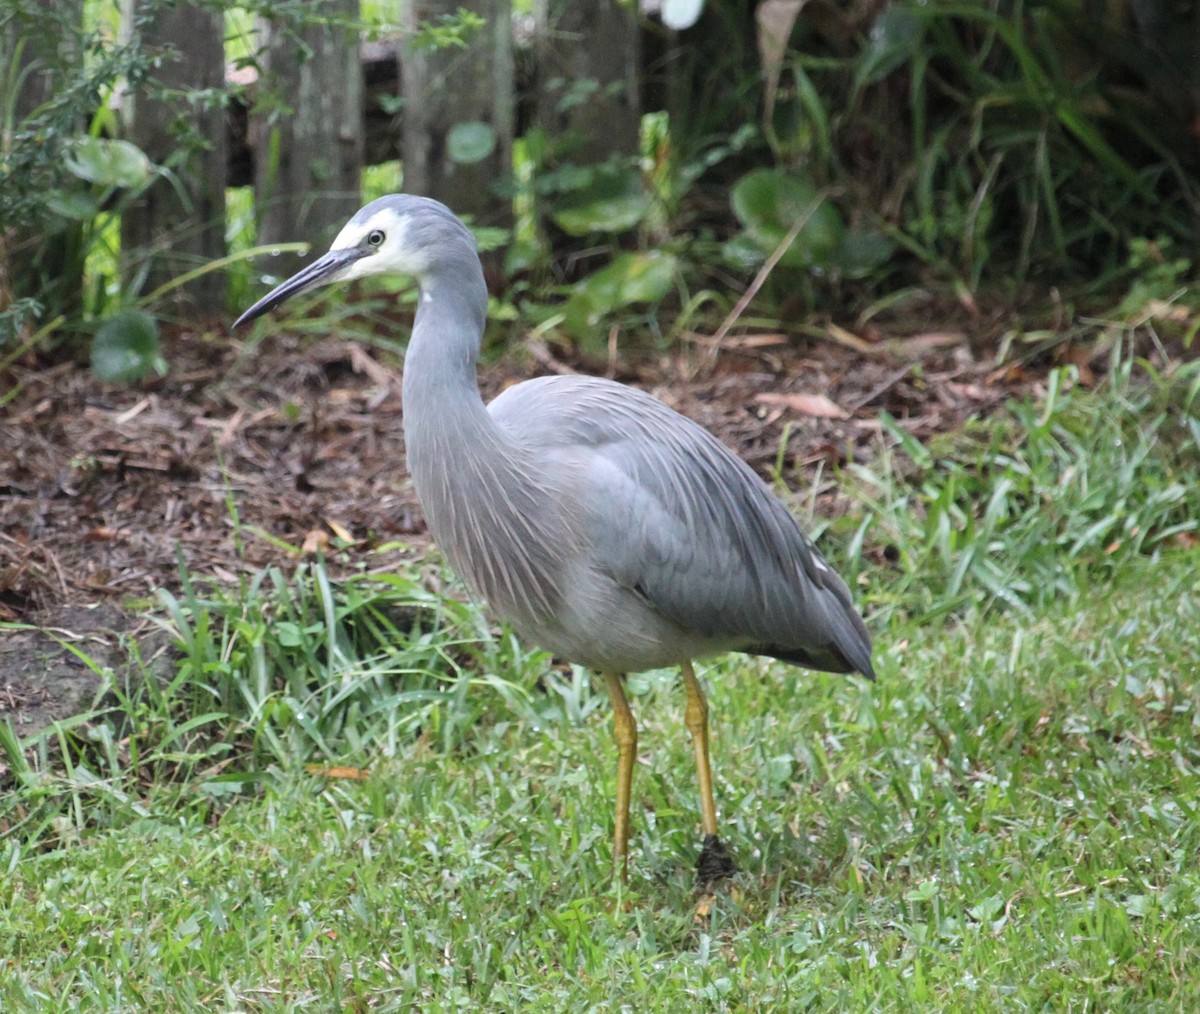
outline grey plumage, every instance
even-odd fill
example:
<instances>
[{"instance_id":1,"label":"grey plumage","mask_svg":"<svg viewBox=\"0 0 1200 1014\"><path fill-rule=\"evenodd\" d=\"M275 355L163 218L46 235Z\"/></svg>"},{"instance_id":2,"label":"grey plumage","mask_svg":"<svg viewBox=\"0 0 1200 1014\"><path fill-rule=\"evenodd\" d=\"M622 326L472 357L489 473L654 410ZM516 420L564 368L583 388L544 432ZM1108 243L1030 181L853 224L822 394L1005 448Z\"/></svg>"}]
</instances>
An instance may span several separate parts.
<instances>
[{"instance_id":1,"label":"grey plumage","mask_svg":"<svg viewBox=\"0 0 1200 1014\"><path fill-rule=\"evenodd\" d=\"M421 291L406 359L403 388L407 462L432 535L462 580L525 638L577 663L610 674L683 664L691 698L690 659L729 650L759 654L829 672L859 672L873 679L870 637L843 581L824 560L783 504L741 460L703 429L642 391L593 377L546 377L517 384L485 407L477 388L476 368L488 297L471 234L444 206L424 198L393 194L365 206L342 231L327 255L267 295L238 320L252 319L293 294L313 286L387 271L416 275Z\"/></svg>"},{"instance_id":2,"label":"grey plumage","mask_svg":"<svg viewBox=\"0 0 1200 1014\"><path fill-rule=\"evenodd\" d=\"M526 473L524 485L538 501L532 516L555 519L561 529L537 548L574 545L573 553L535 554L534 581L555 589L552 614L534 617L528 637L595 670L619 672L655 668L732 649L779 657L831 672L870 671L869 638L844 584L814 548L783 505L751 470L708 432L643 392L594 377L549 377L511 387L490 405L489 414L510 441L542 465ZM513 600L478 589L504 615L516 616L531 596L522 588ZM488 539L492 553L512 553L509 540ZM562 612L581 619L568 625L561 621Z\"/></svg>"}]
</instances>

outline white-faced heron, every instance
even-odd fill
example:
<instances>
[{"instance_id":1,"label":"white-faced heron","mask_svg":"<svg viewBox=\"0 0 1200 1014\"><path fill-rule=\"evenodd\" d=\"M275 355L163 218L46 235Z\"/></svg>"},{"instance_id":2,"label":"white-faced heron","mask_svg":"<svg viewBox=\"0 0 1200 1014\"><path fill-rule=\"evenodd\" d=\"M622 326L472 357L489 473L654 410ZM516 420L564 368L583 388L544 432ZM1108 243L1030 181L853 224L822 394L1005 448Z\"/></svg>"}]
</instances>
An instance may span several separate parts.
<instances>
[{"instance_id":1,"label":"white-faced heron","mask_svg":"<svg viewBox=\"0 0 1200 1014\"><path fill-rule=\"evenodd\" d=\"M731 650L766 656L816 670L873 677L870 636L843 581L819 554L788 510L747 465L704 429L640 390L595 377L551 376L518 383L484 406L475 370L487 309L487 290L472 234L445 206L429 198L392 194L369 203L340 231L328 253L263 297L237 320L241 325L309 288L384 273L410 274L419 282L419 299L403 375L404 428L409 468L430 531L451 565L472 591L527 640L603 675L614 713L618 771L613 856L624 876L628 846L630 793L638 731L622 686L624 673L680 665L687 697L686 724L693 741L705 841L699 865L702 880L733 870L718 836L708 745L707 705L690 660Z\"/></svg>"}]
</instances>

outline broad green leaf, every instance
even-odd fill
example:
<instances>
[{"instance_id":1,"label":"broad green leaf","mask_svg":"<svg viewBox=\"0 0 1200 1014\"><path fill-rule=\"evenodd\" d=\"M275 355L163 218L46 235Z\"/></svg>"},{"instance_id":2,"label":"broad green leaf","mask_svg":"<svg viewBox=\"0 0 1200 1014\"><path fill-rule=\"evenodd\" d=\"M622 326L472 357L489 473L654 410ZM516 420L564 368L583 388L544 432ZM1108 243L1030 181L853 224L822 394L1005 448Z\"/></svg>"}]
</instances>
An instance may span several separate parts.
<instances>
[{"instance_id":1,"label":"broad green leaf","mask_svg":"<svg viewBox=\"0 0 1200 1014\"><path fill-rule=\"evenodd\" d=\"M895 243L882 233L872 231L864 232L849 231L844 234L835 259L836 265L846 278L864 278L889 260L895 249Z\"/></svg>"},{"instance_id":2,"label":"broad green leaf","mask_svg":"<svg viewBox=\"0 0 1200 1014\"><path fill-rule=\"evenodd\" d=\"M721 248L722 259L730 266L741 271L751 271L757 269L764 261L769 252L747 232L741 232L730 238Z\"/></svg>"},{"instance_id":3,"label":"broad green leaf","mask_svg":"<svg viewBox=\"0 0 1200 1014\"><path fill-rule=\"evenodd\" d=\"M73 222L89 221L99 213L100 206L90 193L79 190L59 190L47 194L45 202L47 209L64 219Z\"/></svg>"},{"instance_id":4,"label":"broad green leaf","mask_svg":"<svg viewBox=\"0 0 1200 1014\"><path fill-rule=\"evenodd\" d=\"M598 327L605 317L633 304L658 302L671 291L679 267L676 256L660 251L619 254L612 263L579 283L564 309L564 318L569 330L579 337L585 337Z\"/></svg>"},{"instance_id":5,"label":"broad green leaf","mask_svg":"<svg viewBox=\"0 0 1200 1014\"><path fill-rule=\"evenodd\" d=\"M678 267L675 255L656 250L643 253L624 253L619 255L606 267L592 274L577 285L577 291L582 291L598 305L614 308L634 303L654 302L664 297L672 287Z\"/></svg>"},{"instance_id":6,"label":"broad green leaf","mask_svg":"<svg viewBox=\"0 0 1200 1014\"><path fill-rule=\"evenodd\" d=\"M840 213L806 180L780 170L761 169L750 172L735 184L732 194L732 208L750 240L768 255L778 247L798 220L808 217L795 240L779 262L784 265L804 268L830 266L841 244L845 229Z\"/></svg>"},{"instance_id":7,"label":"broad green leaf","mask_svg":"<svg viewBox=\"0 0 1200 1014\"><path fill-rule=\"evenodd\" d=\"M512 230L496 227L476 226L471 229L476 241L477 248L480 254L507 247L512 241Z\"/></svg>"},{"instance_id":8,"label":"broad green leaf","mask_svg":"<svg viewBox=\"0 0 1200 1014\"><path fill-rule=\"evenodd\" d=\"M459 164L471 164L479 162L491 155L495 148L497 140L495 130L487 123L480 121L471 121L456 124L450 129L447 140L448 152L452 161Z\"/></svg>"},{"instance_id":9,"label":"broad green leaf","mask_svg":"<svg viewBox=\"0 0 1200 1014\"><path fill-rule=\"evenodd\" d=\"M79 179L107 187L133 188L141 185L149 178L153 170L153 165L149 159L139 148L128 141L104 138L81 137L71 145L65 159L66 168Z\"/></svg>"},{"instance_id":10,"label":"broad green leaf","mask_svg":"<svg viewBox=\"0 0 1200 1014\"><path fill-rule=\"evenodd\" d=\"M905 900L915 903L923 902L931 900L939 894L940 888L937 882L933 880L922 883L905 893Z\"/></svg>"},{"instance_id":11,"label":"broad green leaf","mask_svg":"<svg viewBox=\"0 0 1200 1014\"><path fill-rule=\"evenodd\" d=\"M165 373L166 365L161 353L157 324L153 317L141 310L125 310L112 315L101 324L93 339L91 354L92 371L99 380L112 383L129 383L143 378L152 372Z\"/></svg>"},{"instance_id":12,"label":"broad green leaf","mask_svg":"<svg viewBox=\"0 0 1200 1014\"><path fill-rule=\"evenodd\" d=\"M598 232L620 232L632 229L641 221L649 207L650 199L637 172L630 170L602 171L593 174L590 183L564 198L552 213L552 218L561 229L573 236L582 236Z\"/></svg>"},{"instance_id":13,"label":"broad green leaf","mask_svg":"<svg viewBox=\"0 0 1200 1014\"><path fill-rule=\"evenodd\" d=\"M535 192L544 195L575 195L582 194L586 195L595 184L601 171L595 167L568 163L537 175L534 182ZM571 204L570 199L564 199L563 204Z\"/></svg>"}]
</instances>

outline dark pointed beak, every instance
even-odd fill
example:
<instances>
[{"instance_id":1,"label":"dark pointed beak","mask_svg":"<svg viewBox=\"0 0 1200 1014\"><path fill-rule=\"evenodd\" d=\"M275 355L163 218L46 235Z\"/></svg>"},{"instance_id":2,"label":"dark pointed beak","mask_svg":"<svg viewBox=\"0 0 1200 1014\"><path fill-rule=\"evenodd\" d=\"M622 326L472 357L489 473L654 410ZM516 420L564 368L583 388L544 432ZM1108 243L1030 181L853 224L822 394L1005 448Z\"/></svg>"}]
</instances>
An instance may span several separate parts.
<instances>
[{"instance_id":1,"label":"dark pointed beak","mask_svg":"<svg viewBox=\"0 0 1200 1014\"><path fill-rule=\"evenodd\" d=\"M343 249L332 250L273 289L242 314L234 323L234 328L255 319L299 293L336 281L341 271L350 264L373 251L368 248L351 247Z\"/></svg>"}]
</instances>

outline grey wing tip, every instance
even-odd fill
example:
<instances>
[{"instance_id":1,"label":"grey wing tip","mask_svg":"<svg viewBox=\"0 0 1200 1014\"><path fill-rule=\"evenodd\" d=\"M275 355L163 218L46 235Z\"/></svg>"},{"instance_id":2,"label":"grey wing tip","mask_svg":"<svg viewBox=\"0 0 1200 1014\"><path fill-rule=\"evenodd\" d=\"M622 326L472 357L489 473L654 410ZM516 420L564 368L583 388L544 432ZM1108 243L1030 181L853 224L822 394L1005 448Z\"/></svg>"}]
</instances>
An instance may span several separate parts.
<instances>
[{"instance_id":1,"label":"grey wing tip","mask_svg":"<svg viewBox=\"0 0 1200 1014\"><path fill-rule=\"evenodd\" d=\"M858 673L872 682L876 682L876 676L871 657L872 646L869 637L849 643L839 643L836 647L837 654L844 664L837 670L830 670L846 673Z\"/></svg>"},{"instance_id":2,"label":"grey wing tip","mask_svg":"<svg viewBox=\"0 0 1200 1014\"><path fill-rule=\"evenodd\" d=\"M877 681L872 662L872 641L865 624L857 613L852 613L853 632L851 637L838 647L852 671L856 671L872 682Z\"/></svg>"},{"instance_id":3,"label":"grey wing tip","mask_svg":"<svg viewBox=\"0 0 1200 1014\"><path fill-rule=\"evenodd\" d=\"M859 673L872 682L877 681L871 658L871 642L869 637L849 644L828 645L820 649L787 647L780 645L757 645L741 649L749 654L760 655L818 671L840 674Z\"/></svg>"}]
</instances>

